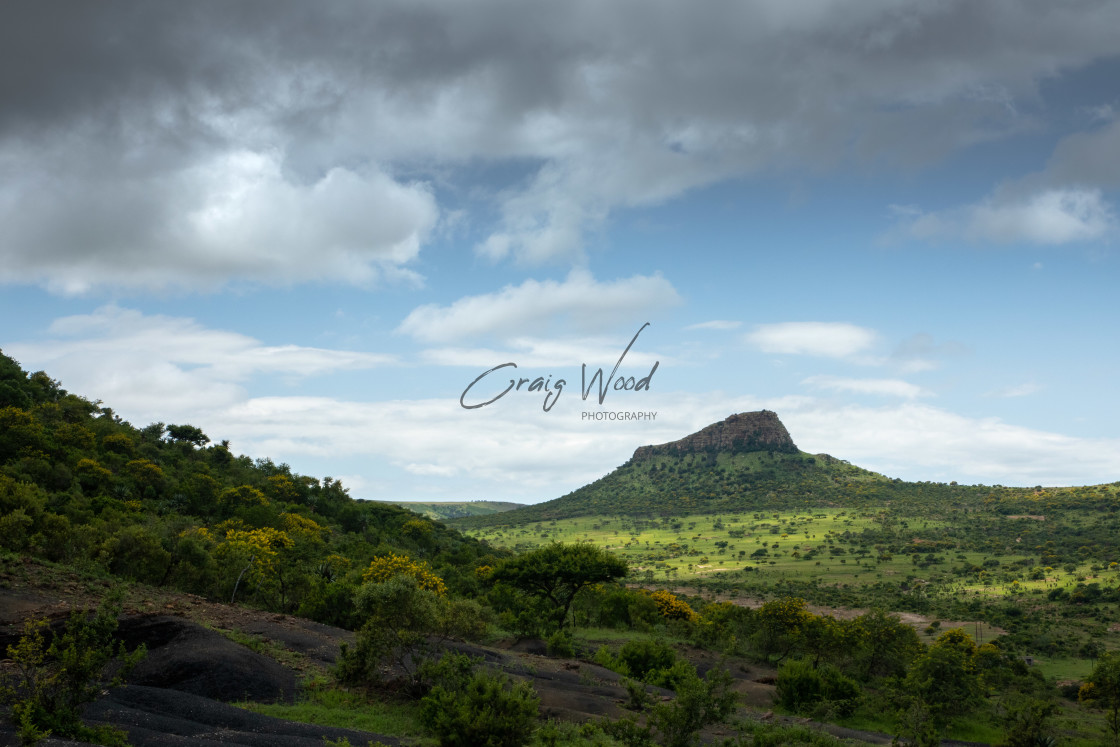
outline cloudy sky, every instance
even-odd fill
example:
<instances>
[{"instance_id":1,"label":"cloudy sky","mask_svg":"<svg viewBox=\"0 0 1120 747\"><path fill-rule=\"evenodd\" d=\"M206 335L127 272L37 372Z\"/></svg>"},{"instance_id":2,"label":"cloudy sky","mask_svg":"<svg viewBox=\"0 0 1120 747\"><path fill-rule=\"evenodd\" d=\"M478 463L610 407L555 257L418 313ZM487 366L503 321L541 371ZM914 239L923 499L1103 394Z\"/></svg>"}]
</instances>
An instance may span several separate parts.
<instances>
[{"instance_id":1,"label":"cloudy sky","mask_svg":"<svg viewBox=\"0 0 1120 747\"><path fill-rule=\"evenodd\" d=\"M100 400L134 424L190 422L242 453L287 462L300 473L341 477L355 497L422 500L487 498L533 502L560 496L622 464L637 446L678 438L737 411L775 409L800 446L905 479L1014 485L1099 483L1120 479L1118 203L1120 188L1120 5L1106 0L865 0L762 0L689 4L650 1L264 2L22 3L7 9L0 36L0 347L30 370L45 369L69 390ZM614 379L649 386L583 396L582 369L608 376L632 341ZM584 413L657 412L653 421L588 420ZM482 408L512 378L531 380Z\"/></svg>"}]
</instances>

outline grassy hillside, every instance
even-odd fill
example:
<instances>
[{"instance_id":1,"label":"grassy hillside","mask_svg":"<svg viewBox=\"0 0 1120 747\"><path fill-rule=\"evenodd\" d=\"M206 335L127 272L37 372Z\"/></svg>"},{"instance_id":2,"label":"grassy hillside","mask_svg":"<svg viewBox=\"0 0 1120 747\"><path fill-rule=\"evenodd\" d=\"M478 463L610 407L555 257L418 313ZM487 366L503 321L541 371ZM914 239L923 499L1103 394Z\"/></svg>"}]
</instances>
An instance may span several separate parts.
<instances>
[{"instance_id":1,"label":"grassy hillside","mask_svg":"<svg viewBox=\"0 0 1120 747\"><path fill-rule=\"evenodd\" d=\"M387 503L405 508L437 521L445 521L451 519L475 516L482 516L505 512L524 507L524 504L505 502L480 500L467 501L427 502L399 501L388 501Z\"/></svg>"},{"instance_id":2,"label":"grassy hillside","mask_svg":"<svg viewBox=\"0 0 1120 747\"><path fill-rule=\"evenodd\" d=\"M754 451L745 453L703 453L632 460L603 477L560 498L497 515L457 520L456 525L467 527L493 526L598 515L673 516L692 514L818 507L852 507L918 499L954 500L972 502L995 496L1026 496L1030 490L931 483L911 483L886 477L824 454Z\"/></svg>"}]
</instances>

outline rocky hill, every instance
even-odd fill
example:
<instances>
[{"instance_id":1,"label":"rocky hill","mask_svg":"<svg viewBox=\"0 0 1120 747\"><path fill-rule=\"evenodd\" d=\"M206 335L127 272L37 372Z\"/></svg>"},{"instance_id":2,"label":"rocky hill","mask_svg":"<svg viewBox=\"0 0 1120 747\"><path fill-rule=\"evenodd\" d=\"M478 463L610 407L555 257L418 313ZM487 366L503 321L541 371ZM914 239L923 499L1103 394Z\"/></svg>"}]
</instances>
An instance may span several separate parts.
<instances>
[{"instance_id":1,"label":"rocky hill","mask_svg":"<svg viewBox=\"0 0 1120 747\"><path fill-rule=\"evenodd\" d=\"M670 515L846 502L856 495L860 501L894 489L895 483L882 476L826 454L814 455L800 451L775 412L763 411L735 414L674 442L638 447L630 460L602 478L558 499L499 514L453 520L459 526L513 525L528 522L597 514Z\"/></svg>"},{"instance_id":2,"label":"rocky hill","mask_svg":"<svg viewBox=\"0 0 1120 747\"><path fill-rule=\"evenodd\" d=\"M799 452L790 435L775 413L767 410L734 414L723 421L708 426L682 439L664 444L639 447L632 456L632 461L645 461L657 456L673 456L717 452L736 454L758 451L795 454Z\"/></svg>"}]
</instances>

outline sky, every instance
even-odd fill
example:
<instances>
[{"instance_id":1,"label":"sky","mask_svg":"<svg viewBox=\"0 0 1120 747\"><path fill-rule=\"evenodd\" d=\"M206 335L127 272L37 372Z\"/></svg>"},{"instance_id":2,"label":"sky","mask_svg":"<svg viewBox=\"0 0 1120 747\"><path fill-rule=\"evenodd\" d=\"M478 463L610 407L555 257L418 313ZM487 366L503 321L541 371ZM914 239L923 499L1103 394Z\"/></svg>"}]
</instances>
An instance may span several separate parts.
<instances>
[{"instance_id":1,"label":"sky","mask_svg":"<svg viewBox=\"0 0 1120 747\"><path fill-rule=\"evenodd\" d=\"M76 1L10 6L0 33L0 348L30 371L41 370L134 424L191 423L238 452L343 481L354 497L387 500L550 500L621 466L638 446L675 440L738 411L775 410L799 447L904 479L1029 486L1120 481L1118 198L1120 182L1120 4L1105 0L712 1L701 6L657 0L295 2L89 3Z\"/></svg>"}]
</instances>

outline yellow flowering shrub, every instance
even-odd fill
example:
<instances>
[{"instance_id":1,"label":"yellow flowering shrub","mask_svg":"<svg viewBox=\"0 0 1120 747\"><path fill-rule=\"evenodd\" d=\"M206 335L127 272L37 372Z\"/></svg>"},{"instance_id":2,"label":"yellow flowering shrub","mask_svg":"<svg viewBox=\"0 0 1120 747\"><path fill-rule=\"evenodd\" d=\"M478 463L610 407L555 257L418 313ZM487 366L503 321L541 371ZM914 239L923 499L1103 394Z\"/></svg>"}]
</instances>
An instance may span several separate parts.
<instances>
[{"instance_id":1,"label":"yellow flowering shrub","mask_svg":"<svg viewBox=\"0 0 1120 747\"><path fill-rule=\"evenodd\" d=\"M251 506L255 505L264 506L269 505L269 500L261 491L251 486L245 485L234 488L228 488L222 491L219 497L220 502L228 507Z\"/></svg>"},{"instance_id":2,"label":"yellow flowering shrub","mask_svg":"<svg viewBox=\"0 0 1120 747\"><path fill-rule=\"evenodd\" d=\"M363 575L363 580L367 582L381 583L397 575L408 575L416 579L420 587L434 592L441 595L446 592L446 586L441 578L430 571L425 563L416 561L407 556L390 553L389 555L375 558Z\"/></svg>"},{"instance_id":3,"label":"yellow flowering shrub","mask_svg":"<svg viewBox=\"0 0 1120 747\"><path fill-rule=\"evenodd\" d=\"M270 576L275 573L279 552L291 549L295 543L289 535L281 531L267 527L258 529L244 530L233 529L226 532L224 544L218 549L223 553L236 552L254 557L252 572L261 576Z\"/></svg>"},{"instance_id":4,"label":"yellow flowering shrub","mask_svg":"<svg viewBox=\"0 0 1120 747\"><path fill-rule=\"evenodd\" d=\"M196 538L201 541L208 543L214 541L213 533L207 527L193 527L182 531L178 535L179 538Z\"/></svg>"},{"instance_id":5,"label":"yellow flowering shrub","mask_svg":"<svg viewBox=\"0 0 1120 747\"><path fill-rule=\"evenodd\" d=\"M87 458L83 458L78 461L75 471L80 481L84 488L95 488L102 487L109 484L113 477L112 472L101 465L97 460Z\"/></svg>"},{"instance_id":6,"label":"yellow flowering shrub","mask_svg":"<svg viewBox=\"0 0 1120 747\"><path fill-rule=\"evenodd\" d=\"M346 557L335 554L329 554L322 564L323 565L337 572L344 571L351 566L351 561Z\"/></svg>"},{"instance_id":7,"label":"yellow flowering shrub","mask_svg":"<svg viewBox=\"0 0 1120 747\"><path fill-rule=\"evenodd\" d=\"M299 490L293 481L285 475L272 475L267 480L266 492L268 496L275 500L285 502L290 502L295 501L299 494Z\"/></svg>"},{"instance_id":8,"label":"yellow flowering shrub","mask_svg":"<svg viewBox=\"0 0 1120 747\"><path fill-rule=\"evenodd\" d=\"M136 484L140 488L161 486L165 478L162 468L147 459L136 459L128 462L125 466L125 470L128 475Z\"/></svg>"},{"instance_id":9,"label":"yellow flowering shrub","mask_svg":"<svg viewBox=\"0 0 1120 747\"><path fill-rule=\"evenodd\" d=\"M433 529L432 522L420 519L414 519L404 523L401 528L401 534L416 539L421 539L431 535Z\"/></svg>"},{"instance_id":10,"label":"yellow flowering shrub","mask_svg":"<svg viewBox=\"0 0 1120 747\"><path fill-rule=\"evenodd\" d=\"M687 603L667 590L661 589L650 594L657 606L659 613L667 619L677 619L691 621L696 621L698 616Z\"/></svg>"},{"instance_id":11,"label":"yellow flowering shrub","mask_svg":"<svg viewBox=\"0 0 1120 747\"><path fill-rule=\"evenodd\" d=\"M322 541L329 532L327 528L320 525L312 519L293 513L282 513L280 517L283 525L284 531L296 538L303 540L317 542Z\"/></svg>"}]
</instances>

